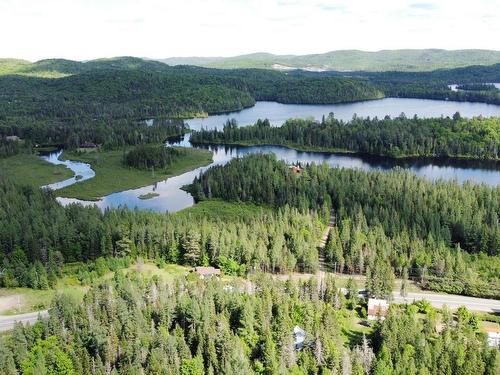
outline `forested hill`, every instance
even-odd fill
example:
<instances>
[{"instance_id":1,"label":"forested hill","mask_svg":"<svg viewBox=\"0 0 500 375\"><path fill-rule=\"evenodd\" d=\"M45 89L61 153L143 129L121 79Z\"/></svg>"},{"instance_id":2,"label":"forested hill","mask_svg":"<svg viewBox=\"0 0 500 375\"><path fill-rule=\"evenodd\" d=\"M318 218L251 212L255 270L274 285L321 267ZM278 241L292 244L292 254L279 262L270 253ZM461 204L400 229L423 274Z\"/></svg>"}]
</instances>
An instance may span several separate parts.
<instances>
[{"instance_id":1,"label":"forested hill","mask_svg":"<svg viewBox=\"0 0 500 375\"><path fill-rule=\"evenodd\" d=\"M170 67L162 63L127 57L114 59L90 61L85 63L65 60L44 60L32 64L17 60L0 60L0 121L20 117L61 119L92 118L190 117L239 110L253 105L256 100L273 100L285 103L337 103L382 98L382 92L365 82L348 78L328 77L324 78L294 76L283 73L260 70L238 71L222 71L192 67Z\"/></svg>"},{"instance_id":2,"label":"forested hill","mask_svg":"<svg viewBox=\"0 0 500 375\"><path fill-rule=\"evenodd\" d=\"M466 50L417 49L406 49L402 50L385 50L373 52L354 50L343 50L333 51L321 54L303 55L275 55L267 53L259 53L223 58L192 57L188 58L167 58L160 61L173 65L186 64L229 69L240 68L254 68L281 69L300 68L346 71L428 71L443 68L451 68L475 65L488 65L500 63L500 51L470 49Z\"/></svg>"}]
</instances>

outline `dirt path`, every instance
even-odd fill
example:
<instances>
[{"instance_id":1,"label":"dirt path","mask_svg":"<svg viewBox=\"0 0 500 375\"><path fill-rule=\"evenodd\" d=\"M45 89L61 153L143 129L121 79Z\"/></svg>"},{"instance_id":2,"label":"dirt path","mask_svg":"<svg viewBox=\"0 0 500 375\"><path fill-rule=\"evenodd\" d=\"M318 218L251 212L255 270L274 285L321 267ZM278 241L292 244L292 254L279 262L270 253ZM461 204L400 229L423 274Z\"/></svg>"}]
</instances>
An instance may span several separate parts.
<instances>
[{"instance_id":1,"label":"dirt path","mask_svg":"<svg viewBox=\"0 0 500 375\"><path fill-rule=\"evenodd\" d=\"M0 313L1 315L4 311L16 308L24 303L24 296L17 294L13 295L3 296L0 296Z\"/></svg>"},{"instance_id":2,"label":"dirt path","mask_svg":"<svg viewBox=\"0 0 500 375\"><path fill-rule=\"evenodd\" d=\"M320 242L319 249L319 267L320 273L322 272L329 271L330 267L326 264L325 257L325 248L327 239L329 234L331 230L334 227L335 223L335 219L334 212L335 211L331 210L329 223Z\"/></svg>"}]
</instances>

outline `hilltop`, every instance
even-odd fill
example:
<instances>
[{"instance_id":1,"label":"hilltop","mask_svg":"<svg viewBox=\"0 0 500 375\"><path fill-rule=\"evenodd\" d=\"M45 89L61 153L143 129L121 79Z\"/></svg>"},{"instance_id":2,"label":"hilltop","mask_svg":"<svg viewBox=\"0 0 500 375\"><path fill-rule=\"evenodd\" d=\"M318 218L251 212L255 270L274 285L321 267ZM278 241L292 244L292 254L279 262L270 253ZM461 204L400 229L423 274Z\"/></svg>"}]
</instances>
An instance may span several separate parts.
<instances>
[{"instance_id":1,"label":"hilltop","mask_svg":"<svg viewBox=\"0 0 500 375\"><path fill-rule=\"evenodd\" d=\"M354 50L338 50L320 54L298 55L276 55L268 53L258 53L229 57L175 57L158 60L170 65L193 65L216 68L262 68L280 70L286 70L300 68L315 71L333 70L342 71L428 71L438 69L463 67L473 65L489 65L500 63L500 51L474 49L454 50L432 49L402 49L400 50L384 50L373 52Z\"/></svg>"}]
</instances>

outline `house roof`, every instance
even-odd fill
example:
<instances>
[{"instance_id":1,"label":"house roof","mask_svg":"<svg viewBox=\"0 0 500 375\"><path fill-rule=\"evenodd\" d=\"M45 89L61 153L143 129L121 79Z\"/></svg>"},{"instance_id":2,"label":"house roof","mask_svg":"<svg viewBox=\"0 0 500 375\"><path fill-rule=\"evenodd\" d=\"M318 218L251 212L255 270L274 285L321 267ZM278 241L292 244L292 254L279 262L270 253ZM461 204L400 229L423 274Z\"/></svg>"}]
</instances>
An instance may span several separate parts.
<instances>
[{"instance_id":1,"label":"house roof","mask_svg":"<svg viewBox=\"0 0 500 375\"><path fill-rule=\"evenodd\" d=\"M197 273L201 276L220 275L221 272L220 269L209 266L209 267L202 266L198 266L194 268L193 271Z\"/></svg>"},{"instance_id":2,"label":"house roof","mask_svg":"<svg viewBox=\"0 0 500 375\"><path fill-rule=\"evenodd\" d=\"M386 314L389 307L389 303L385 300L383 299L378 299L370 298L368 301L368 312L367 310L368 315L384 315Z\"/></svg>"}]
</instances>

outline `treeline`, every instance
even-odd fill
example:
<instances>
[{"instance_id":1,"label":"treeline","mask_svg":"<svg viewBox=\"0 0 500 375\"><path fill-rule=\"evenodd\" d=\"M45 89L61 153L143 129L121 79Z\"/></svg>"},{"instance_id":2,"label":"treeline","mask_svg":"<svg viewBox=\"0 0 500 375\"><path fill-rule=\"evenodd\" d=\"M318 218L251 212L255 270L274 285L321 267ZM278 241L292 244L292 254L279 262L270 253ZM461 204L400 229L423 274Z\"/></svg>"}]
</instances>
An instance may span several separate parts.
<instances>
[{"instance_id":1,"label":"treeline","mask_svg":"<svg viewBox=\"0 0 500 375\"><path fill-rule=\"evenodd\" d=\"M424 284L427 276L445 276L454 281L475 283L461 291L476 290L475 295L499 297L498 258L500 254L500 237L499 216L500 189L467 183L462 186L452 182L430 182L407 172L367 172L347 169L332 169L325 165L308 165L299 173L292 172L288 166L271 155L250 155L240 159L234 159L224 166L213 167L195 180L189 189L197 199L218 198L233 201L246 201L276 206L291 205L303 211L332 207L336 214L337 227L333 230L326 250L327 260L333 270L351 273L364 273L368 270L385 269L394 270L401 278L405 272L418 277ZM466 254L461 248L473 255Z\"/></svg>"},{"instance_id":2,"label":"treeline","mask_svg":"<svg viewBox=\"0 0 500 375\"><path fill-rule=\"evenodd\" d=\"M101 212L98 208L75 205L63 207L56 202L53 192L32 187L18 186L3 180L0 184L0 262L2 269L0 285L6 287L23 286L46 288L46 280L39 284L34 283L31 274L39 274L51 284L57 280L64 262L86 261L104 257L142 256L148 259L162 259L169 262L193 265L211 265L221 267L228 273L245 275L249 271L287 272L291 271L314 272L318 267L317 247L323 226L318 215L314 213L300 213L295 209L285 207L275 213L265 212L246 219L226 219L135 211L123 209Z\"/></svg>"},{"instance_id":3,"label":"treeline","mask_svg":"<svg viewBox=\"0 0 500 375\"><path fill-rule=\"evenodd\" d=\"M470 83L468 84L461 84L456 86L457 89L462 90L483 91L488 91L493 90L493 91L497 90L497 88L494 84L474 83Z\"/></svg>"},{"instance_id":4,"label":"treeline","mask_svg":"<svg viewBox=\"0 0 500 375\"><path fill-rule=\"evenodd\" d=\"M325 72L317 73L298 71L291 73L299 76L322 77L327 77L331 76L340 77L348 76L352 78L365 80L383 92L386 97L414 98L461 101L482 102L500 105L500 92L496 90L475 92L453 91L447 86L453 84L480 84L486 82L500 82L500 64L487 66L472 66L450 69L441 69L425 72L407 72L397 71L375 72Z\"/></svg>"},{"instance_id":5,"label":"treeline","mask_svg":"<svg viewBox=\"0 0 500 375\"><path fill-rule=\"evenodd\" d=\"M174 374L191 375L214 374L314 374L337 373L358 375L369 374L434 374L441 373L491 375L496 374L498 350L487 346L484 336L477 332L477 318L465 309L460 310L455 321L449 311L445 309L439 330L436 311L431 308L418 318L418 306L392 307L385 321L377 324L372 340L361 337L358 344L350 337L352 346L346 345L350 328L349 313L339 302L339 294L333 279L327 279L324 285L318 286L314 280L297 284L293 282L277 282L265 276L255 279L251 294L237 284L232 285L217 281L182 281L169 285L157 279L147 280L133 275L125 277L119 271L112 279L91 288L80 305L63 295L55 298L49 319L25 328L19 323L9 335L0 338L0 372L5 375L46 373L72 375L95 374ZM298 341L294 328L304 330L304 341Z\"/></svg>"},{"instance_id":6,"label":"treeline","mask_svg":"<svg viewBox=\"0 0 500 375\"><path fill-rule=\"evenodd\" d=\"M191 143L215 143L272 144L319 150L345 150L368 154L395 157L454 157L499 160L500 156L500 117L464 119L457 112L452 118L440 118L420 119L416 117L408 118L403 114L393 119L387 116L383 119L354 117L351 121L345 122L335 119L332 113L320 122L308 119L289 119L282 127L272 127L268 120L259 121L253 126L238 127L234 120L227 122L222 130L204 130L192 132Z\"/></svg>"},{"instance_id":7,"label":"treeline","mask_svg":"<svg viewBox=\"0 0 500 375\"><path fill-rule=\"evenodd\" d=\"M489 104L500 105L500 90L472 91L458 90L460 91L453 91L446 85L434 85L426 83L417 83L408 85L401 83L391 83L380 83L376 85L384 92L386 96L392 97L425 99L442 100L446 100L462 102L481 102Z\"/></svg>"},{"instance_id":8,"label":"treeline","mask_svg":"<svg viewBox=\"0 0 500 375\"><path fill-rule=\"evenodd\" d=\"M31 142L22 142L15 140L8 140L0 135L0 158L3 158L26 152L31 152Z\"/></svg>"},{"instance_id":9,"label":"treeline","mask_svg":"<svg viewBox=\"0 0 500 375\"><path fill-rule=\"evenodd\" d=\"M411 235L408 229L389 237L379 223L369 226L361 210L357 215L340 220L330 232L326 242L325 251L326 263L332 271L350 274L367 274L370 282L366 289L373 295L388 298L394 289L390 279L396 276L406 281L410 278L419 282L422 287L439 292L466 295L487 298L500 299L500 256L488 256L484 253L471 254L462 250L459 245L450 248L443 240L437 241L431 236L422 239Z\"/></svg>"},{"instance_id":10,"label":"treeline","mask_svg":"<svg viewBox=\"0 0 500 375\"><path fill-rule=\"evenodd\" d=\"M142 144L129 151L124 157L124 163L128 166L145 170L149 170L153 168L159 170L163 170L169 167L179 159L187 154L187 149L179 148L166 147L162 144L158 145Z\"/></svg>"},{"instance_id":11,"label":"treeline","mask_svg":"<svg viewBox=\"0 0 500 375\"><path fill-rule=\"evenodd\" d=\"M44 147L45 146L61 147L67 150L73 150L92 143L106 149L114 149L126 146L147 143L162 143L170 137L181 135L188 131L188 127L182 121L174 120L160 120L148 125L145 121L132 121L125 119L120 120L81 122L67 123L55 121L48 123L37 120L26 121L21 124L9 121L0 122L0 157L10 156L23 151L34 153L37 149L36 145ZM2 138L8 136L17 136L22 139L22 143L16 142L3 141Z\"/></svg>"}]
</instances>

